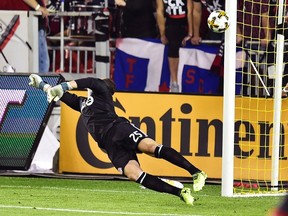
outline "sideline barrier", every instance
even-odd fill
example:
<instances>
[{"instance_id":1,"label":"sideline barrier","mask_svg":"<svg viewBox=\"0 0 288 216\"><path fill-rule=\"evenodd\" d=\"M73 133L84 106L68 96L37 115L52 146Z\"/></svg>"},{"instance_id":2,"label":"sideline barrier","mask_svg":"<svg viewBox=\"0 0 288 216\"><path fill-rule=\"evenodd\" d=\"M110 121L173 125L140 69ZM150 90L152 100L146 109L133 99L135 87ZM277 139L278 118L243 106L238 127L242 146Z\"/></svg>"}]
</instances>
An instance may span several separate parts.
<instances>
[{"instance_id":1,"label":"sideline barrier","mask_svg":"<svg viewBox=\"0 0 288 216\"><path fill-rule=\"evenodd\" d=\"M0 170L27 170L30 166L32 160L34 156L47 123L50 115L52 111L53 105L48 103L46 94L42 91L34 88L28 85L29 81L29 74L9 73L1 73L0 76ZM42 74L43 79L52 85L56 85L63 79L61 75Z\"/></svg>"}]
</instances>

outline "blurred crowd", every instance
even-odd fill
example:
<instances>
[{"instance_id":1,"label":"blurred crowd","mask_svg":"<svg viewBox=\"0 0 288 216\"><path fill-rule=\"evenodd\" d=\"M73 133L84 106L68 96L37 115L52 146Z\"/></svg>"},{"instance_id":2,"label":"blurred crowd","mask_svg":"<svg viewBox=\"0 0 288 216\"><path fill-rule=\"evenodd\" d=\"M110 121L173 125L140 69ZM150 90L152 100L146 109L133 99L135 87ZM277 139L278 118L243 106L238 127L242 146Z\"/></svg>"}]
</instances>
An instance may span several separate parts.
<instances>
[{"instance_id":1,"label":"blurred crowd","mask_svg":"<svg viewBox=\"0 0 288 216\"><path fill-rule=\"evenodd\" d=\"M160 39L162 43L168 46L168 59L171 77L171 85L170 87L172 92L179 92L179 87L177 78L177 74L179 59L179 48L189 42L195 45L199 44L204 40L214 40L221 41L223 38L223 34L217 34L208 29L206 20L212 10L224 9L225 0L219 0L207 1L193 0L164 1L162 0L126 0L123 6L116 5L117 1L109 0L108 7L110 14L110 38L155 38ZM91 18L83 17L66 18L65 24L66 28L65 35L74 38L86 38L93 37L93 26L89 28L89 23ZM65 11L86 11L97 10L97 7L103 7L104 0L84 0L80 1L65 1ZM52 36L59 35L60 23L59 17L50 17L48 36ZM65 42L70 46L93 46L93 42L88 40L76 41L75 40ZM60 0L48 0L47 8L55 10L60 10ZM60 41L48 41L49 45L54 45Z\"/></svg>"},{"instance_id":2,"label":"blurred crowd","mask_svg":"<svg viewBox=\"0 0 288 216\"><path fill-rule=\"evenodd\" d=\"M156 0L125 0L126 6L116 6L114 0L108 0L108 8L111 14L111 37L152 38L160 38L157 22L157 16L156 12L159 5ZM210 31L207 25L207 18L212 11L220 9L225 10L225 0L181 0L174 2L179 2L181 5L189 3L193 10L193 20L194 36L193 41L197 40L196 37L200 37L204 40L222 40L223 34L214 33ZM65 6L64 4L65 11L89 11L93 10L93 7L102 6L104 7L104 0L65 0ZM57 18L51 18L52 22L50 20L50 30L49 35L57 34L59 30L58 22ZM61 10L61 5L60 0L48 0L47 7L50 10ZM69 27L69 20L67 20L66 24L67 30Z\"/></svg>"},{"instance_id":3,"label":"blurred crowd","mask_svg":"<svg viewBox=\"0 0 288 216\"><path fill-rule=\"evenodd\" d=\"M179 48L189 43L193 45L198 45L207 40L220 42L219 51L211 68L219 75L223 75L223 71L224 33L216 33L210 30L207 25L207 18L212 11L219 10L225 10L225 0L105 0L66 0L62 2L61 0L1 0L0 5L0 9L13 10L28 10L30 9L42 12L42 20L39 30L39 39L41 39L41 48L38 52L43 56L38 60L43 63L43 67L38 69L41 73L51 71L45 63L51 54L47 57L43 50L47 50L44 45L43 39L47 33L48 38L60 36L60 17L55 12L55 16L47 16L47 13L58 11L79 12L87 11L93 12L109 10L109 37L113 39L118 38L149 38L158 39L168 47L168 59L171 78L171 84L170 88L172 92L179 92L177 76L177 72L179 61ZM237 0L237 34L236 43L249 50L266 53L262 59L265 59L268 66L273 64L275 60L275 47L273 43L276 33L283 33L286 37L287 33L287 26L286 22L276 25L277 9L277 0ZM78 46L95 47L95 24L93 16L64 16L65 36L65 46L78 47ZM59 39L47 39L48 46L58 46L60 43ZM88 64L89 69L84 72L88 73L93 73L93 62L88 55ZM72 54L73 62L77 61L78 56L73 52ZM65 59L72 58L66 51ZM16 2L26 4L21 8ZM59 62L57 62L55 67L59 68ZM80 56L81 63L84 57ZM79 68L82 72L83 65ZM46 27L46 34L43 33ZM285 62L288 57L285 55ZM69 64L67 60L65 64ZM75 67L72 71L76 71Z\"/></svg>"},{"instance_id":4,"label":"blurred crowd","mask_svg":"<svg viewBox=\"0 0 288 216\"><path fill-rule=\"evenodd\" d=\"M223 61L224 33L216 33L210 30L207 25L207 18L212 11L219 10L225 10L225 0L180 0L174 1L156 0L108 0L108 7L110 14L110 29L109 33L111 38L156 38L160 39L162 43L168 45L168 58L171 77L171 92L179 92L177 76L177 69L179 61L179 48L189 42L194 45L198 45L205 40L223 42L219 49L219 53L215 59L214 68L218 74L223 75ZM266 53L272 53L275 48L271 46L276 33L273 29L276 25L277 5L277 0L255 0L251 1L243 0L237 0L237 38L236 43L240 44L250 50L259 51L269 51ZM90 18L85 17L72 19L67 17L66 24L67 34L75 38L78 37L89 38L93 33L93 26L89 27ZM105 6L103 0L65 0L65 10L70 11L90 11L96 8ZM50 22L48 36L59 34L59 17L51 17ZM56 10L60 10L60 0L48 0L47 8ZM90 42L77 42L69 42L71 46L80 45L89 46L94 45ZM270 65L274 60L274 56L272 54L266 56ZM287 33L283 28L278 28L283 33ZM125 2L119 7L119 1ZM78 31L72 29L74 28L78 29Z\"/></svg>"}]
</instances>

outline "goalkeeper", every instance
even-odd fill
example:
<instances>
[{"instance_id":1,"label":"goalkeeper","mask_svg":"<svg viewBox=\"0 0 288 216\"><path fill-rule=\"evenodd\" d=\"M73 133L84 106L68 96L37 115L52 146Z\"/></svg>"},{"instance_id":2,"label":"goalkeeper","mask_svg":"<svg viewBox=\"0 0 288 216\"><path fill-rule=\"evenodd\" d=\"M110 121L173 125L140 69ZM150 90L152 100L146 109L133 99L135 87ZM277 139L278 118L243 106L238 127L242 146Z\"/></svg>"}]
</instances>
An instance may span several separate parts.
<instances>
[{"instance_id":1,"label":"goalkeeper","mask_svg":"<svg viewBox=\"0 0 288 216\"><path fill-rule=\"evenodd\" d=\"M117 115L114 109L112 96L115 91L115 85L113 81L109 79L85 78L59 84L53 87L43 81L41 77L35 74L31 74L29 85L47 92L47 98L49 102L60 100L66 104L71 108L81 113L81 117L89 132L93 138L98 144L100 148L105 149L110 160L118 171L129 179L155 191L169 193L180 197L187 205L193 205L194 199L189 188L185 187L181 189L165 182L157 177L144 172L141 168L137 157L137 153L145 153L151 156L164 159L179 167L188 171L193 176L193 187L194 191L200 191L205 184L207 175L194 166L180 154L172 148L161 145L157 143L143 132L132 124L125 118ZM67 91L73 89L88 89L88 97L80 97Z\"/></svg>"}]
</instances>

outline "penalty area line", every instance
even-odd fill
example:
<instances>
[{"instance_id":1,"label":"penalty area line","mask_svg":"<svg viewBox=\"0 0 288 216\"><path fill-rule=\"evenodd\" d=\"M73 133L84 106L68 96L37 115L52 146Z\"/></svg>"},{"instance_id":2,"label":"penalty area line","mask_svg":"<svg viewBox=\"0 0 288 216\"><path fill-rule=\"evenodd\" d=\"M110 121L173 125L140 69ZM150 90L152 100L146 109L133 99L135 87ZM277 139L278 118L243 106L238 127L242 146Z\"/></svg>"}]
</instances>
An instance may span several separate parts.
<instances>
[{"instance_id":1,"label":"penalty area line","mask_svg":"<svg viewBox=\"0 0 288 216\"><path fill-rule=\"evenodd\" d=\"M4 205L0 205L0 210L1 208L14 209L27 209L36 210L47 211L66 212L87 213L91 213L96 214L94 213L103 214L124 215L144 215L163 216L204 216L202 215L194 215L188 214L190 215L180 214L165 214L157 213L149 212L151 213L145 212L119 212L96 210L90 210L72 209L54 208L35 207L29 206L20 206Z\"/></svg>"}]
</instances>

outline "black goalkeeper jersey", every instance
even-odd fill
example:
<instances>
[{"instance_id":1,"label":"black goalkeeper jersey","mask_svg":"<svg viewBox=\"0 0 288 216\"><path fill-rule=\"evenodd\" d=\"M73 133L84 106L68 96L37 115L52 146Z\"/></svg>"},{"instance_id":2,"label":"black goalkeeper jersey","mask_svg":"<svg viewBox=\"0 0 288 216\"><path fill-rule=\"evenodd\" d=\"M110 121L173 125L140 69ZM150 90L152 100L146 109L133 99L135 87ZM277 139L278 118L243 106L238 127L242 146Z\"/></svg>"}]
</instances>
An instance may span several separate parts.
<instances>
[{"instance_id":1,"label":"black goalkeeper jersey","mask_svg":"<svg viewBox=\"0 0 288 216\"><path fill-rule=\"evenodd\" d=\"M92 90L91 96L85 97L80 97L74 94L68 93L70 92L65 92L61 99L62 103L63 102L73 109L77 111L81 112L81 118L84 122L84 124L87 128L88 131L101 148L104 147L103 143L103 139L108 131L114 124L119 118L115 112L112 95L109 90L107 86L103 80L95 78L85 78L83 79L75 80L79 89L84 89L88 88Z\"/></svg>"}]
</instances>

